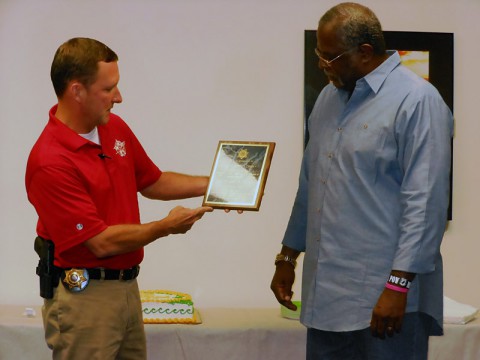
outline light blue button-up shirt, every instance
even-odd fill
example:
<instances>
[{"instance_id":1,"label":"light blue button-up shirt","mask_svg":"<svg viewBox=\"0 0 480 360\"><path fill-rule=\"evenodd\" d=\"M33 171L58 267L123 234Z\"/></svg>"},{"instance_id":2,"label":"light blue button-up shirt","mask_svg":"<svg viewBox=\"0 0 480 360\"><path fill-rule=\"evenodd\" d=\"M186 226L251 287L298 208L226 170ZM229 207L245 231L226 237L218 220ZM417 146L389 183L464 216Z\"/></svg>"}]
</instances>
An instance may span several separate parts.
<instances>
[{"instance_id":1,"label":"light blue button-up shirt","mask_svg":"<svg viewBox=\"0 0 480 360\"><path fill-rule=\"evenodd\" d=\"M417 273L408 295L407 311L423 311L436 319L439 326L434 333L441 333L443 310L443 277L440 247L446 224L449 199L451 144L453 129L452 114L435 88L429 83L402 66L397 52L389 52L389 58L373 71L358 81L350 99L346 91L327 85L318 97L308 123L310 139L304 154L299 181L299 187L283 243L290 248L305 252L302 285L302 308L301 321L305 326L328 331L352 331L369 327L372 312L392 269Z\"/></svg>"}]
</instances>

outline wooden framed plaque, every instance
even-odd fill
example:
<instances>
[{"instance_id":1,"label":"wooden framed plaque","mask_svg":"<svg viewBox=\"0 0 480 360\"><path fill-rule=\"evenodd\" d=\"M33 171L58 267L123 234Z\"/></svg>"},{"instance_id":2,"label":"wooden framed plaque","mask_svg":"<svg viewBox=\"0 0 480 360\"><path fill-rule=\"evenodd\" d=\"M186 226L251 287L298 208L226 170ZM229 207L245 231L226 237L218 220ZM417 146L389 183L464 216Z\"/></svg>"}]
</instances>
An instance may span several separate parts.
<instances>
[{"instance_id":1,"label":"wooden framed plaque","mask_svg":"<svg viewBox=\"0 0 480 360\"><path fill-rule=\"evenodd\" d=\"M274 142L229 141L221 140L218 145L211 172L208 187L203 200L203 206L208 206L221 209L231 209L253 211L258 211L260 207L271 162L275 146Z\"/></svg>"}]
</instances>

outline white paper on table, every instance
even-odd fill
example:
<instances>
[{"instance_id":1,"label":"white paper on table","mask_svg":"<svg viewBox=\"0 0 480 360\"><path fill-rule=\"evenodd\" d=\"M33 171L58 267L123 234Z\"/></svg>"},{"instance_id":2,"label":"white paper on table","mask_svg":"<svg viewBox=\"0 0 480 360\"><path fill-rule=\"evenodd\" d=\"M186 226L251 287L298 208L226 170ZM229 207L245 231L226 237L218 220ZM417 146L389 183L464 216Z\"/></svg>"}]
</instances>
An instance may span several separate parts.
<instances>
[{"instance_id":1,"label":"white paper on table","mask_svg":"<svg viewBox=\"0 0 480 360\"><path fill-rule=\"evenodd\" d=\"M461 303L454 300L445 296L444 297L444 324L465 324L475 319L479 310L473 306Z\"/></svg>"}]
</instances>

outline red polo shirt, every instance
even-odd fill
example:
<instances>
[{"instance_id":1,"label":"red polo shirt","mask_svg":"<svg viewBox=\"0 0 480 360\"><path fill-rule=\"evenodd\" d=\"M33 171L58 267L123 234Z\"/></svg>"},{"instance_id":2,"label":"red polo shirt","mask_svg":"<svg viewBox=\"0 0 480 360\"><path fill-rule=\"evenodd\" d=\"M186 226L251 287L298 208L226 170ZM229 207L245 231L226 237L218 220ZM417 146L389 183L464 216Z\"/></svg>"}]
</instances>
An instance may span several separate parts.
<instances>
[{"instance_id":1,"label":"red polo shirt","mask_svg":"<svg viewBox=\"0 0 480 360\"><path fill-rule=\"evenodd\" d=\"M51 109L48 123L32 149L28 160L26 174L26 186L28 198L35 208L39 217L37 225L37 235L55 242L55 265L62 267L101 267L113 269L124 269L139 264L143 258L143 248L130 253L99 259L84 246L83 242L105 230L109 225L124 224L140 224L140 219L137 192L154 183L161 175L159 168L152 162L131 130L121 118L111 113L109 123L98 127L100 146L78 135L55 117L57 106Z\"/></svg>"}]
</instances>

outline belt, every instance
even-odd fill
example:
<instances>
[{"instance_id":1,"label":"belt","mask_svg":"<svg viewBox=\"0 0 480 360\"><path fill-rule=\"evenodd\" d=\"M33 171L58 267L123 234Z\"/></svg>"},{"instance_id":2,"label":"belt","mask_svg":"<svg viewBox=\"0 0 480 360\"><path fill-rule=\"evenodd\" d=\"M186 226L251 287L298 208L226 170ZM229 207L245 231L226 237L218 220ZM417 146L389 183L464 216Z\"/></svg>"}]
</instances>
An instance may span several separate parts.
<instances>
[{"instance_id":1,"label":"belt","mask_svg":"<svg viewBox=\"0 0 480 360\"><path fill-rule=\"evenodd\" d=\"M141 267L137 265L129 269L116 270L99 268L87 269L90 279L99 280L121 280L126 281L135 279L139 274L140 268Z\"/></svg>"},{"instance_id":2,"label":"belt","mask_svg":"<svg viewBox=\"0 0 480 360\"><path fill-rule=\"evenodd\" d=\"M89 279L98 280L121 280L126 281L135 279L139 274L140 270L140 266L138 265L131 268L118 270L99 268L89 268L84 270L87 270ZM65 270L71 270L69 269L59 269L60 272L63 272Z\"/></svg>"},{"instance_id":3,"label":"belt","mask_svg":"<svg viewBox=\"0 0 480 360\"><path fill-rule=\"evenodd\" d=\"M140 268L138 265L128 269L116 270L100 268L90 268L92 269L79 268L61 269L59 275L62 281L62 283L69 291L74 292L83 291L88 285L90 280L115 280L126 281L135 279L139 273Z\"/></svg>"}]
</instances>

